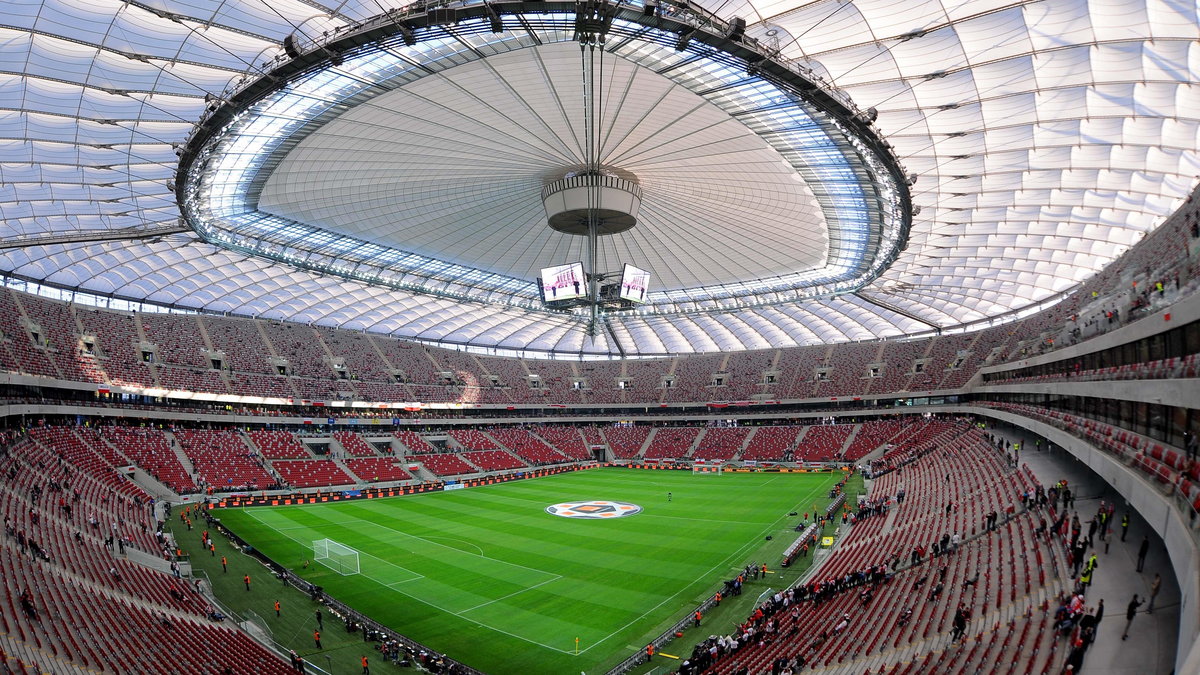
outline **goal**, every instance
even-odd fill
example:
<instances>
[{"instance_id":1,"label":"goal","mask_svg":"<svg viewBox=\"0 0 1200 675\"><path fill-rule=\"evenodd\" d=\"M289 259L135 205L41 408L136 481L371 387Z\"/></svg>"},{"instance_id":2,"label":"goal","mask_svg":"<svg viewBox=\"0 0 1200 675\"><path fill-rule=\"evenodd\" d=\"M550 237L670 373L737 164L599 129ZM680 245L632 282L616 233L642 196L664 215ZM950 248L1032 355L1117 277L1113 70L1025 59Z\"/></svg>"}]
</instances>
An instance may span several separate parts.
<instances>
[{"instance_id":1,"label":"goal","mask_svg":"<svg viewBox=\"0 0 1200 675\"><path fill-rule=\"evenodd\" d=\"M360 570L359 563L359 551L330 539L322 539L313 541L314 561L322 564L343 575L358 574Z\"/></svg>"},{"instance_id":2,"label":"goal","mask_svg":"<svg viewBox=\"0 0 1200 675\"><path fill-rule=\"evenodd\" d=\"M713 474L718 475L723 473L724 467L720 464L708 464L692 463L692 472L694 475L699 474Z\"/></svg>"}]
</instances>

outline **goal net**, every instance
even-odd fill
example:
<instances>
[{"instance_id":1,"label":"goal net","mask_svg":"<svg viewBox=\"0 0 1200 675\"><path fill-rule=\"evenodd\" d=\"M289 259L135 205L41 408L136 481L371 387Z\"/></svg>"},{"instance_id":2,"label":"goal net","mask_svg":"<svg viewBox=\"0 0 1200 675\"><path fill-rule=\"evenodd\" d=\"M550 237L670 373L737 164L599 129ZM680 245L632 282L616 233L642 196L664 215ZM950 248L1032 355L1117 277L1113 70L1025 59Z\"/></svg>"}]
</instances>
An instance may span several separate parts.
<instances>
[{"instance_id":1,"label":"goal net","mask_svg":"<svg viewBox=\"0 0 1200 675\"><path fill-rule=\"evenodd\" d=\"M314 561L322 564L343 575L358 574L360 570L359 563L359 551L329 539L322 539L313 541Z\"/></svg>"},{"instance_id":2,"label":"goal net","mask_svg":"<svg viewBox=\"0 0 1200 675\"><path fill-rule=\"evenodd\" d=\"M708 464L694 463L692 466L692 472L694 475L699 474L707 474L718 475L723 473L724 466L717 464L712 465Z\"/></svg>"}]
</instances>

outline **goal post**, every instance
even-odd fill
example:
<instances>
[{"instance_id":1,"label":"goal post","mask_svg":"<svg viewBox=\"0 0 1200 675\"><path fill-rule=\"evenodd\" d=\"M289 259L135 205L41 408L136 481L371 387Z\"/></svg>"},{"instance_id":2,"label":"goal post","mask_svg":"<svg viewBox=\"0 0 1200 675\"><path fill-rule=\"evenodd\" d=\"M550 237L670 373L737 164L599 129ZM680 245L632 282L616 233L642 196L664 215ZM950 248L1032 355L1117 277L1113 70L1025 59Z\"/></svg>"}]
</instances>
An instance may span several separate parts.
<instances>
[{"instance_id":1,"label":"goal post","mask_svg":"<svg viewBox=\"0 0 1200 675\"><path fill-rule=\"evenodd\" d=\"M358 574L360 570L359 563L359 551L330 539L313 540L314 561L322 564L336 572L343 575Z\"/></svg>"},{"instance_id":2,"label":"goal post","mask_svg":"<svg viewBox=\"0 0 1200 675\"><path fill-rule=\"evenodd\" d=\"M723 473L724 468L722 464L692 463L692 471L693 475L703 474L710 475L719 475Z\"/></svg>"}]
</instances>

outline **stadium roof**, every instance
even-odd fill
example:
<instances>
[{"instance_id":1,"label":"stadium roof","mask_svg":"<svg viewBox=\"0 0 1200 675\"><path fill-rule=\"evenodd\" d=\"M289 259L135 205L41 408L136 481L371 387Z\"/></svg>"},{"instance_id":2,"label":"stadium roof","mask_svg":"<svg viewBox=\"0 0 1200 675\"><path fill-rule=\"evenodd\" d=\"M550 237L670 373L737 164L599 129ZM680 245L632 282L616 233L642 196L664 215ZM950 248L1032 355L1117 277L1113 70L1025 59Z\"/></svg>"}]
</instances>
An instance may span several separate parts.
<instances>
[{"instance_id":1,"label":"stadium roof","mask_svg":"<svg viewBox=\"0 0 1200 675\"><path fill-rule=\"evenodd\" d=\"M336 247L321 249L310 233L297 238L331 262L324 268L246 246L220 246L201 239L183 219L173 190L178 157L206 113L236 89L287 60L282 44L289 35L310 46L401 3L236 0L15 2L0 20L0 240L0 273L63 288L169 306L369 330L427 341L566 355L653 354L759 348L900 336L1006 316L1069 291L1124 252L1172 211L1197 180L1200 70L1197 5L1162 1L914 2L750 2L705 0L698 4L723 19L745 18L747 38L877 116L874 127L915 182L910 189L915 208L906 248L858 287L831 294L780 291L763 281L811 272L838 259L859 265L871 255L838 246L854 232L837 226L838 210L820 201L824 188L773 147L713 99L699 103L626 53L609 61L610 90L635 91L617 119L648 119L652 137L667 141L653 165L666 178L657 185L645 167L646 221L601 253L609 263L632 263L654 272L659 308L608 315L608 329L590 338L578 316L548 313L511 299L521 289L497 286L504 293L442 292L423 284L384 284L334 271L364 265ZM554 78L490 54L340 113L279 158L255 188L259 206L273 215L464 268L459 278L531 279L538 266L580 258L579 243L539 226L535 205L504 201L520 180L505 184L502 150L519 143L478 140L503 131L502 110L479 105L500 92L538 112L511 122L520 128L540 119L575 78ZM339 184L314 180L314 168L352 164L369 152L390 156L373 179ZM473 121L440 138L421 99L449 101ZM537 46L547 72L562 73L569 50ZM397 182L428 181L420 201L388 192ZM474 171L497 178L490 190L457 178ZM538 136L570 139L568 116ZM510 230L488 226L518 213L528 227ZM748 287L753 295L688 291ZM397 126L395 110L413 111L407 126ZM457 210L448 222L438 214L451 204ZM447 222L480 223L456 231Z\"/></svg>"}]
</instances>

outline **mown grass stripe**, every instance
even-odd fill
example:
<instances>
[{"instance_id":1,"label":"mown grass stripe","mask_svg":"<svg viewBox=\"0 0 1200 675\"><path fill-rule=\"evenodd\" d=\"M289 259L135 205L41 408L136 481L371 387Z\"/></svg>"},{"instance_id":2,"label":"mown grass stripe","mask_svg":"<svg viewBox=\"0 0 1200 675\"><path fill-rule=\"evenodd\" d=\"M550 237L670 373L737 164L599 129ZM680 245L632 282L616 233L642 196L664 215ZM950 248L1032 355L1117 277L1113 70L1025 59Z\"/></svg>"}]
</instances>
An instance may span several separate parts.
<instances>
[{"instance_id":1,"label":"mown grass stripe","mask_svg":"<svg viewBox=\"0 0 1200 675\"><path fill-rule=\"evenodd\" d=\"M699 477L682 472L650 472L610 469L403 498L224 512L220 514L232 529L283 564L296 568L312 555L310 543L296 540L329 537L406 571L408 576L389 580L379 564L369 570L375 581L311 567L303 573L329 592L397 630L496 675L596 671L624 656L623 645L643 643L761 549L764 534L785 533L796 518L786 518L789 509L807 510L836 478L826 475L731 474ZM592 498L632 502L644 507L640 515L612 520L572 520L545 513L548 504ZM574 655L574 638L580 637L580 655Z\"/></svg>"}]
</instances>

